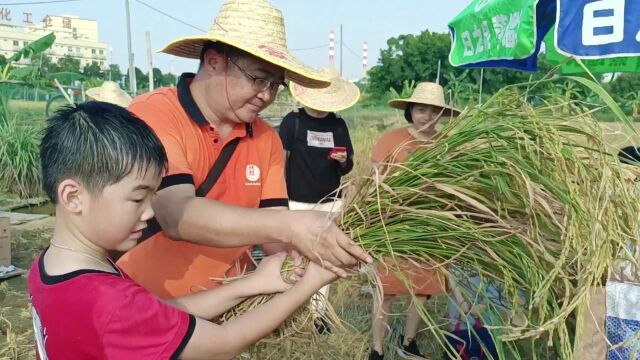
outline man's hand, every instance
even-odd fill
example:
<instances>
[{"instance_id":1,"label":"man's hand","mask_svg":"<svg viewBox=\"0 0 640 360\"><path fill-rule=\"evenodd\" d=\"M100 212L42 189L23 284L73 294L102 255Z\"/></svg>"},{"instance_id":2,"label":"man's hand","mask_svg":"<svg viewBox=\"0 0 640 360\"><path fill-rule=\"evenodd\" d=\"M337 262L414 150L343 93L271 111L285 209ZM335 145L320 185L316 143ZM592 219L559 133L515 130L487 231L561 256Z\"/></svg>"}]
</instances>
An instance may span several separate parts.
<instances>
[{"instance_id":1,"label":"man's hand","mask_svg":"<svg viewBox=\"0 0 640 360\"><path fill-rule=\"evenodd\" d=\"M305 257L342 277L347 277L347 272L343 269L354 267L360 262L370 263L374 260L360 247L356 244L345 234L339 228L331 219L328 213L316 211L290 211L286 214L288 227L282 229L286 232L283 240L295 246Z\"/></svg>"}]
</instances>

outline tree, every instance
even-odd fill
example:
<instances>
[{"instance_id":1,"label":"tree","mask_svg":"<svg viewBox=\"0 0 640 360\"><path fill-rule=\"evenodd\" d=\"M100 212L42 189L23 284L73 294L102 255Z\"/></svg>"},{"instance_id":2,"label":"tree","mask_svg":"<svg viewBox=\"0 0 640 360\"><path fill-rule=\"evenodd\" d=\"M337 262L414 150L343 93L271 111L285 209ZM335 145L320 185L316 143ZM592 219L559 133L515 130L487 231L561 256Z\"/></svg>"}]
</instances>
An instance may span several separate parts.
<instances>
[{"instance_id":1,"label":"tree","mask_svg":"<svg viewBox=\"0 0 640 360\"><path fill-rule=\"evenodd\" d=\"M106 78L109 79L109 77L112 81L119 82L122 80L123 75L121 70L118 64L110 64L108 69L107 71Z\"/></svg>"},{"instance_id":2,"label":"tree","mask_svg":"<svg viewBox=\"0 0 640 360\"><path fill-rule=\"evenodd\" d=\"M441 62L441 84L445 85L442 73L455 72L457 76L462 71L451 66L448 61L448 56L450 49L450 38L448 34L424 31L419 35L401 35L396 38L390 38L387 42L388 48L381 50L380 63L372 68L369 72L370 79L369 90L373 95L379 97L384 96L392 87L398 93L402 91L404 81L435 81L438 73L438 62Z\"/></svg>"},{"instance_id":3,"label":"tree","mask_svg":"<svg viewBox=\"0 0 640 360\"><path fill-rule=\"evenodd\" d=\"M60 72L64 72L81 73L80 68L80 60L74 58L68 55L65 55L65 56L59 59L57 63Z\"/></svg>"},{"instance_id":4,"label":"tree","mask_svg":"<svg viewBox=\"0 0 640 360\"><path fill-rule=\"evenodd\" d=\"M164 79L162 71L158 68L153 67L154 88L158 88L164 86L163 81Z\"/></svg>"},{"instance_id":5,"label":"tree","mask_svg":"<svg viewBox=\"0 0 640 360\"><path fill-rule=\"evenodd\" d=\"M137 89L139 93L143 90L148 88L149 83L149 79L147 75L139 68L135 66L136 81ZM129 75L128 72L125 76L125 87L129 89Z\"/></svg>"},{"instance_id":6,"label":"tree","mask_svg":"<svg viewBox=\"0 0 640 360\"><path fill-rule=\"evenodd\" d=\"M162 82L163 86L176 86L177 82L177 78L174 74L170 73L167 73L163 75L163 80Z\"/></svg>"},{"instance_id":7,"label":"tree","mask_svg":"<svg viewBox=\"0 0 640 360\"><path fill-rule=\"evenodd\" d=\"M83 70L83 75L87 78L93 78L102 79L104 78L104 74L97 62L94 61L90 64L85 65L84 69Z\"/></svg>"}]
</instances>

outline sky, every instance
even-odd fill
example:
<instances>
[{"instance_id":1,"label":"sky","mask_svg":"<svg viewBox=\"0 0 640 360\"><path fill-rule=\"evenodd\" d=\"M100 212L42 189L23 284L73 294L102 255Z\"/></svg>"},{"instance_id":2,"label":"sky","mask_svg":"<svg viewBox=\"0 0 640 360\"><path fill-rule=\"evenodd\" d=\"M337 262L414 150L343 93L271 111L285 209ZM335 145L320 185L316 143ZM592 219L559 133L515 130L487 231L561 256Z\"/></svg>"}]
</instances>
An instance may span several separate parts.
<instances>
[{"instance_id":1,"label":"sky","mask_svg":"<svg viewBox=\"0 0 640 360\"><path fill-rule=\"evenodd\" d=\"M418 34L424 30L447 32L447 24L472 1L470 0L271 0L284 14L288 46L294 55L311 66L317 67L329 65L328 47L330 30L334 29L336 36L336 68L340 63L340 26L342 26L344 49L343 58L343 76L349 79L361 78L362 72L362 45L367 40L369 48L369 68L377 63L381 49L387 48L386 39L403 34ZM145 45L145 32L150 30L152 50L158 50L171 41L180 37L200 34L209 29L221 5L223 0L130 0L132 43L136 66L147 72L147 53ZM71 15L98 21L99 41L108 43L111 49L109 63L118 63L123 70L128 67L125 4L125 0L85 0L40 4L16 5L37 0L0 0L0 6L11 10L14 24L20 24L23 12L32 12L34 23L48 15ZM169 71L175 74L196 70L197 61L154 52L153 57L154 66L165 72ZM191 25L191 27L148 8L144 3Z\"/></svg>"}]
</instances>

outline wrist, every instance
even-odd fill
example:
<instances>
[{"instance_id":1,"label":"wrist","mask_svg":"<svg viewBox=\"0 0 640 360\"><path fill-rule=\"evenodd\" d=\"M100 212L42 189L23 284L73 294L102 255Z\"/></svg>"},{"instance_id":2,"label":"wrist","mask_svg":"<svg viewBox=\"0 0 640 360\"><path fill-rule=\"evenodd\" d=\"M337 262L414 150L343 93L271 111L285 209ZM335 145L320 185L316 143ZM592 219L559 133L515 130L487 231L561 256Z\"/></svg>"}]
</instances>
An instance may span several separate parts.
<instances>
[{"instance_id":1,"label":"wrist","mask_svg":"<svg viewBox=\"0 0 640 360\"><path fill-rule=\"evenodd\" d=\"M288 227L282 227L281 224L288 224L292 223L292 219L290 219L291 211L287 210L272 210L268 212L268 220L265 224L265 228L262 230L266 233L270 243L274 243L293 244L293 240L287 235Z\"/></svg>"}]
</instances>

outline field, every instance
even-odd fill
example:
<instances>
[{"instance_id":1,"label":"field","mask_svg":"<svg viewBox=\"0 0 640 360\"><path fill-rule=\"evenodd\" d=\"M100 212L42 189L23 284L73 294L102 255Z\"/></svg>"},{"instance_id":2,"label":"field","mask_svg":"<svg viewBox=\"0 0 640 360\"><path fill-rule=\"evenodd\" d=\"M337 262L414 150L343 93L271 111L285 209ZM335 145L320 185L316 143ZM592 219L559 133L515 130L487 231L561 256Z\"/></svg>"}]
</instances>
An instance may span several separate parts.
<instances>
[{"instance_id":1,"label":"field","mask_svg":"<svg viewBox=\"0 0 640 360\"><path fill-rule=\"evenodd\" d=\"M342 330L337 328L329 335L319 337L314 344L302 336L282 339L260 352L259 359L364 359L369 351L372 298L370 286L364 278L355 277L332 284L330 300L337 313L344 322ZM0 359L34 359L33 334L25 277L18 277L0 283ZM399 112L385 108L368 108L356 107L342 114L352 130L351 136L355 147L355 158L356 166L352 176L367 173L369 166L370 150L382 131L391 127L403 126L404 120ZM14 227L14 240L12 246L13 264L27 270L37 254L47 246L52 227L50 219ZM617 123L601 123L608 142L615 148L633 144L640 144L640 137ZM402 299L395 304L391 325L392 333L388 343L385 359L396 359L395 346L402 331L404 318L402 314L407 299ZM44 103L15 102L11 105L25 122L41 122L44 112ZM428 330L423 330L419 336L420 348L433 359L441 358L441 351L430 339ZM446 321L445 314L446 298L435 298L429 301L429 308L442 322ZM14 195L0 193L0 208L20 201ZM544 358L554 358L546 355L546 349L537 349L538 355ZM240 358L250 358L246 355Z\"/></svg>"}]
</instances>

